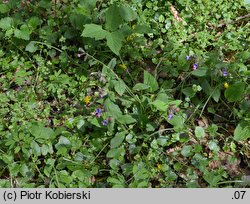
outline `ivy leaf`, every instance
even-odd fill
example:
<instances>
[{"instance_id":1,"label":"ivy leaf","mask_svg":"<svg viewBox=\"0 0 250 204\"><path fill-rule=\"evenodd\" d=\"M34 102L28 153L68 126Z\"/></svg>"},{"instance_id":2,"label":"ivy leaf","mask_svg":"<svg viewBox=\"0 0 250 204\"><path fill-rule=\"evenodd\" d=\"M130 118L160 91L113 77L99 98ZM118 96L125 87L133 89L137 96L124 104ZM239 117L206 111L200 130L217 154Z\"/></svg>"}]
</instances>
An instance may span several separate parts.
<instances>
[{"instance_id":1,"label":"ivy leaf","mask_svg":"<svg viewBox=\"0 0 250 204\"><path fill-rule=\"evenodd\" d=\"M106 38L106 37L109 32L108 32L105 30L103 30L101 25L91 24L86 24L84 29L81 35L82 37L86 37L95 38L95 40L101 40L105 38Z\"/></svg>"},{"instance_id":2,"label":"ivy leaf","mask_svg":"<svg viewBox=\"0 0 250 204\"><path fill-rule=\"evenodd\" d=\"M234 102L238 101L242 99L242 97L241 97L244 91L245 87L245 83L241 82L237 82L239 83L236 83L230 86L229 87L225 92L225 96L229 102Z\"/></svg>"},{"instance_id":3,"label":"ivy leaf","mask_svg":"<svg viewBox=\"0 0 250 204\"><path fill-rule=\"evenodd\" d=\"M107 42L108 47L111 49L111 51L117 55L119 55L119 52L122 46L123 35L118 31L110 33L106 36Z\"/></svg>"},{"instance_id":4,"label":"ivy leaf","mask_svg":"<svg viewBox=\"0 0 250 204\"><path fill-rule=\"evenodd\" d=\"M15 37L21 39L25 40L29 40L30 38L31 31L29 29L27 25L23 25L19 28L21 29L15 29L14 34Z\"/></svg>"}]
</instances>

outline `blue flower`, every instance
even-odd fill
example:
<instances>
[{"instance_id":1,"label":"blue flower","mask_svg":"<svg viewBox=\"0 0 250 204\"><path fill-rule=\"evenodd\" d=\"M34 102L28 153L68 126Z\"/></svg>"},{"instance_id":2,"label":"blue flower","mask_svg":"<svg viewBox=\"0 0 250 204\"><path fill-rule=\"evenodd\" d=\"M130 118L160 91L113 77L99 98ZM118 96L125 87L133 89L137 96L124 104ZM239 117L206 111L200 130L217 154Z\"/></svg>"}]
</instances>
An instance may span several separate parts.
<instances>
[{"instance_id":1,"label":"blue flower","mask_svg":"<svg viewBox=\"0 0 250 204\"><path fill-rule=\"evenodd\" d=\"M197 70L198 68L198 63L194 63L193 66L193 70Z\"/></svg>"},{"instance_id":2,"label":"blue flower","mask_svg":"<svg viewBox=\"0 0 250 204\"><path fill-rule=\"evenodd\" d=\"M173 118L173 114L169 114L168 117L169 120Z\"/></svg>"},{"instance_id":3,"label":"blue flower","mask_svg":"<svg viewBox=\"0 0 250 204\"><path fill-rule=\"evenodd\" d=\"M228 74L227 69L225 67L222 72L224 77L226 77Z\"/></svg>"},{"instance_id":4,"label":"blue flower","mask_svg":"<svg viewBox=\"0 0 250 204\"><path fill-rule=\"evenodd\" d=\"M102 125L107 126L108 122L106 119L102 121Z\"/></svg>"},{"instance_id":5,"label":"blue flower","mask_svg":"<svg viewBox=\"0 0 250 204\"><path fill-rule=\"evenodd\" d=\"M96 111L95 115L99 118L100 118L102 114L102 110L99 108L97 108Z\"/></svg>"},{"instance_id":6,"label":"blue flower","mask_svg":"<svg viewBox=\"0 0 250 204\"><path fill-rule=\"evenodd\" d=\"M191 56L187 55L186 58L187 61L190 60Z\"/></svg>"}]
</instances>

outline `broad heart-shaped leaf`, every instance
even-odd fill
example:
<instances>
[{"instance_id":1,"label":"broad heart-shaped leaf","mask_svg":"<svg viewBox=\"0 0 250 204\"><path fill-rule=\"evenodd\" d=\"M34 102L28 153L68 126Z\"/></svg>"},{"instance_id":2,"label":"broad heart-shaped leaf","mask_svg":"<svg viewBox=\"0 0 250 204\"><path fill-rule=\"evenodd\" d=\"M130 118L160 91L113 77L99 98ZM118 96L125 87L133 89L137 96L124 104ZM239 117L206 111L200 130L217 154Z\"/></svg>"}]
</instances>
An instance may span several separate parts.
<instances>
[{"instance_id":1,"label":"broad heart-shaped leaf","mask_svg":"<svg viewBox=\"0 0 250 204\"><path fill-rule=\"evenodd\" d=\"M126 89L126 85L123 81L119 79L120 80L113 80L112 82L114 86L115 91L121 96L122 96Z\"/></svg>"},{"instance_id":2,"label":"broad heart-shaped leaf","mask_svg":"<svg viewBox=\"0 0 250 204\"><path fill-rule=\"evenodd\" d=\"M235 130L234 135L234 140L238 141L247 140L249 137L250 139L250 125L245 124L241 123L239 124L238 124Z\"/></svg>"},{"instance_id":3,"label":"broad heart-shaped leaf","mask_svg":"<svg viewBox=\"0 0 250 204\"><path fill-rule=\"evenodd\" d=\"M118 118L117 120L122 124L129 124L137 122L136 121L132 116L128 115L123 115L119 117Z\"/></svg>"},{"instance_id":4,"label":"broad heart-shaped leaf","mask_svg":"<svg viewBox=\"0 0 250 204\"><path fill-rule=\"evenodd\" d=\"M119 147L122 143L125 137L126 133L124 132L119 132L121 133L118 132L115 136L115 137L111 139L111 144L110 142L111 148L115 148Z\"/></svg>"},{"instance_id":5,"label":"broad heart-shaped leaf","mask_svg":"<svg viewBox=\"0 0 250 204\"><path fill-rule=\"evenodd\" d=\"M158 84L156 78L149 73L150 72L144 71L144 81L143 83L150 86L150 91L153 92L157 90L158 90L159 86L158 88Z\"/></svg>"},{"instance_id":6,"label":"broad heart-shaped leaf","mask_svg":"<svg viewBox=\"0 0 250 204\"><path fill-rule=\"evenodd\" d=\"M112 50L111 51L117 55L119 55L119 52L122 46L122 42L124 37L121 32L118 31L110 33L106 36L107 42L108 47Z\"/></svg>"},{"instance_id":7,"label":"broad heart-shaped leaf","mask_svg":"<svg viewBox=\"0 0 250 204\"><path fill-rule=\"evenodd\" d=\"M13 23L13 19L10 17L4 17L6 18L2 18L0 21L0 28L4 30L7 30L11 28Z\"/></svg>"},{"instance_id":8,"label":"broad heart-shaped leaf","mask_svg":"<svg viewBox=\"0 0 250 204\"><path fill-rule=\"evenodd\" d=\"M114 103L109 99L109 98L105 100L104 105L106 111L109 112L114 119L118 119L122 114L121 110L120 110L119 106Z\"/></svg>"},{"instance_id":9,"label":"broad heart-shaped leaf","mask_svg":"<svg viewBox=\"0 0 250 204\"><path fill-rule=\"evenodd\" d=\"M112 31L116 30L122 23L123 22L119 12L119 7L116 5L114 4L110 6L105 13L105 17L106 21L105 26L106 29Z\"/></svg>"},{"instance_id":10,"label":"broad heart-shaped leaf","mask_svg":"<svg viewBox=\"0 0 250 204\"><path fill-rule=\"evenodd\" d=\"M105 30L103 30L101 25L91 24L86 24L84 29L81 35L82 37L86 37L95 38L95 40L101 40L105 38L106 38L106 37L109 32L108 32Z\"/></svg>"},{"instance_id":11,"label":"broad heart-shaped leaf","mask_svg":"<svg viewBox=\"0 0 250 204\"><path fill-rule=\"evenodd\" d=\"M135 20L137 16L134 10L132 10L132 8L130 6L126 5L120 5L119 8L119 12L122 18L126 21L131 21Z\"/></svg>"},{"instance_id":12,"label":"broad heart-shaped leaf","mask_svg":"<svg viewBox=\"0 0 250 204\"><path fill-rule=\"evenodd\" d=\"M14 34L15 37L21 39L25 40L29 40L30 38L31 31L29 29L27 25L23 25L19 28L21 29L15 29Z\"/></svg>"},{"instance_id":13,"label":"broad heart-shaped leaf","mask_svg":"<svg viewBox=\"0 0 250 204\"><path fill-rule=\"evenodd\" d=\"M224 94L228 101L230 102L234 102L238 101L242 99L242 95L244 91L245 87L245 83L241 82L239 82L234 84L230 86L229 86L228 90L227 88Z\"/></svg>"}]
</instances>

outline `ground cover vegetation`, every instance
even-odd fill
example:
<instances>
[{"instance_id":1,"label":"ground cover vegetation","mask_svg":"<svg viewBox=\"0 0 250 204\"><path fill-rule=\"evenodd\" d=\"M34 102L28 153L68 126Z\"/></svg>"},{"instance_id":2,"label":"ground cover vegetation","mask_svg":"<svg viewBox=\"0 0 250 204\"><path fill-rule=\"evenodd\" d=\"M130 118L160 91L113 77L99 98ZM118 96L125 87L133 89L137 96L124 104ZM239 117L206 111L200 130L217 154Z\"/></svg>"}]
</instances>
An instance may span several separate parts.
<instances>
[{"instance_id":1,"label":"ground cover vegetation","mask_svg":"<svg viewBox=\"0 0 250 204\"><path fill-rule=\"evenodd\" d=\"M7 187L245 187L249 187L250 163L250 79L250 4L249 0L215 0L178 0L174 1L156 0L46 0L36 1L3 0L0 5L0 187Z\"/></svg>"}]
</instances>

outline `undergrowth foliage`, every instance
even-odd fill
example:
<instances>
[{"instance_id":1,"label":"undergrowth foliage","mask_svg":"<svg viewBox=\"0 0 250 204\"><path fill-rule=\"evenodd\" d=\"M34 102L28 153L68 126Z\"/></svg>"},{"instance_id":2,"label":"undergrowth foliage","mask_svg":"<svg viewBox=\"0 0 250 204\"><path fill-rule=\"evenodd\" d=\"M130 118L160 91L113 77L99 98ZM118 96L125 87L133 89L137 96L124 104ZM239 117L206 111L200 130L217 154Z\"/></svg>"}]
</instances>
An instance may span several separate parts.
<instances>
[{"instance_id":1,"label":"undergrowth foliage","mask_svg":"<svg viewBox=\"0 0 250 204\"><path fill-rule=\"evenodd\" d=\"M244 187L249 186L250 164L250 87L249 83L250 69L250 23L250 2L246 0L229 1L225 0L212 1L200 0L155 1L151 0L111 0L53 0L29 1L7 0L0 3L0 105L0 187Z\"/></svg>"}]
</instances>

